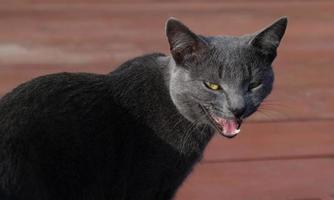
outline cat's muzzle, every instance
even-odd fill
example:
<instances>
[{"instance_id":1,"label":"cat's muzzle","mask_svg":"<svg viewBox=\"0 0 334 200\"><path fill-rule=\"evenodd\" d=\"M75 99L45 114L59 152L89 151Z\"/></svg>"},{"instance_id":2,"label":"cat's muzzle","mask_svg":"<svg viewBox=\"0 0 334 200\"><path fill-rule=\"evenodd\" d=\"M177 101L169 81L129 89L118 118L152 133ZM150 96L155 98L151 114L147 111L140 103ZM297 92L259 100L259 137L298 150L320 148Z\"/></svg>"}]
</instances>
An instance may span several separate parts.
<instances>
[{"instance_id":1,"label":"cat's muzzle","mask_svg":"<svg viewBox=\"0 0 334 200\"><path fill-rule=\"evenodd\" d=\"M216 116L213 114L206 108L202 106L201 106L208 119L216 130L217 130L218 133L228 138L232 138L236 136L240 131L240 129L242 121L241 119L231 118L225 118Z\"/></svg>"}]
</instances>

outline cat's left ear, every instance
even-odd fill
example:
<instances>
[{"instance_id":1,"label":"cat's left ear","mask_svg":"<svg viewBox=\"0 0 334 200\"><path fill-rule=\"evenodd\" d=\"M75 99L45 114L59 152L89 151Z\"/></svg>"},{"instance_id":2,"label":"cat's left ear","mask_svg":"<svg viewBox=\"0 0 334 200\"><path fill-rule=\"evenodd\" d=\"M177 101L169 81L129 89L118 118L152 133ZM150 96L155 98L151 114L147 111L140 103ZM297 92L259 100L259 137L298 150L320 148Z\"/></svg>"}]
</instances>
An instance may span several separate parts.
<instances>
[{"instance_id":1,"label":"cat's left ear","mask_svg":"<svg viewBox=\"0 0 334 200\"><path fill-rule=\"evenodd\" d=\"M186 26L178 20L174 18L169 18L166 23L166 33L170 47L170 50L173 57L177 64L182 64L184 61L192 59L191 60L198 58L201 54L207 47L207 43L204 40L194 33Z\"/></svg>"},{"instance_id":2,"label":"cat's left ear","mask_svg":"<svg viewBox=\"0 0 334 200\"><path fill-rule=\"evenodd\" d=\"M274 22L274 23L260 31L254 34L256 35L251 39L250 44L261 51L263 53L268 56L272 59L274 59L276 55L276 49L277 49L284 34L287 26L287 21L288 23L287 17L282 17Z\"/></svg>"}]
</instances>

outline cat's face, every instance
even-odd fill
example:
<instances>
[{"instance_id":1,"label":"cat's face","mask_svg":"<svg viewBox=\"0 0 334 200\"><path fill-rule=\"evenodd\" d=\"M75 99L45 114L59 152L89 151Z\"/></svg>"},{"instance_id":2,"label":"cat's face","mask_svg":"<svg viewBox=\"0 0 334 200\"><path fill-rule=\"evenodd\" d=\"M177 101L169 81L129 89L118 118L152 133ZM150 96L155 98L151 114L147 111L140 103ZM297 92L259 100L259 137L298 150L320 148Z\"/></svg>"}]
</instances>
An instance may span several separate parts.
<instances>
[{"instance_id":1,"label":"cat's face","mask_svg":"<svg viewBox=\"0 0 334 200\"><path fill-rule=\"evenodd\" d=\"M204 123L210 125L223 135L227 137L233 137L240 131L240 127L243 120L255 112L262 102L271 92L274 76L271 65L276 55L276 49L285 31L287 23L287 18L281 18L273 24L265 29L255 34L238 37L223 36L211 37L198 36L192 32L184 25L175 19L169 19L166 28L167 35L170 45L173 58L171 62L170 81L170 93L173 101L180 113L189 120L195 123Z\"/></svg>"}]
</instances>

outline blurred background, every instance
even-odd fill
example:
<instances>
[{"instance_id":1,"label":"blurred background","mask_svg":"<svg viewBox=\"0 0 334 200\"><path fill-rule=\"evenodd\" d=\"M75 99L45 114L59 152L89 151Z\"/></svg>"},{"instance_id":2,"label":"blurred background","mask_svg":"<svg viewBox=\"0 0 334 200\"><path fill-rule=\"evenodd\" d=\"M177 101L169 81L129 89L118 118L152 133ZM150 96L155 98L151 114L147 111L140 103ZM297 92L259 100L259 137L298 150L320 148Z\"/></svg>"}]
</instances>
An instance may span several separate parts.
<instances>
[{"instance_id":1,"label":"blurred background","mask_svg":"<svg viewBox=\"0 0 334 200\"><path fill-rule=\"evenodd\" d=\"M273 22L276 18L286 15L289 19L288 29L278 51L278 56L274 64L276 79L274 91L260 111L244 124L241 134L232 141L216 135L206 150L204 158L178 192L175 200L225 200L321 200L334 199L334 47L334 0L230 0L184 1L132 0L1 0L0 9L0 97L21 83L41 75L65 71L76 72L108 73L124 61L139 55L152 52L168 52L169 47L164 34L164 23L168 17L173 16L178 18L190 27L194 32L206 35L240 35L254 32Z\"/></svg>"}]
</instances>

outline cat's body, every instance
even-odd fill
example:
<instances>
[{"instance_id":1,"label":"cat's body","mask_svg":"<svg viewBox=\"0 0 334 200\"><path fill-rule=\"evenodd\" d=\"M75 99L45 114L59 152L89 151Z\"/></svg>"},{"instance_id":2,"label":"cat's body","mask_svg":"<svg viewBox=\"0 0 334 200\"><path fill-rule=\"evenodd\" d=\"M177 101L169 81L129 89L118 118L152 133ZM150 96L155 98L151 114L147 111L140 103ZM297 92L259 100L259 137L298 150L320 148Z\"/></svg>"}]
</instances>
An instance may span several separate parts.
<instances>
[{"instance_id":1,"label":"cat's body","mask_svg":"<svg viewBox=\"0 0 334 200\"><path fill-rule=\"evenodd\" d=\"M165 73L167 58L160 54L152 54L132 60L122 66L116 71L108 75L62 73L40 77L22 85L0 100L0 130L1 150L10 153L1 156L1 182L3 190L10 194L17 194L17 199L47 200L84 199L170 199L195 162L199 159L205 145L211 136L210 129L195 129L177 111L169 96L165 82L161 82ZM149 94L144 93L149 90Z\"/></svg>"},{"instance_id":2,"label":"cat's body","mask_svg":"<svg viewBox=\"0 0 334 200\"><path fill-rule=\"evenodd\" d=\"M275 42L280 40L284 32L277 30L278 25L285 29L287 19L282 19L264 31L254 36L247 36L236 39L230 38L205 38L194 34L178 21L171 19L167 25L167 34L171 47L172 57L161 54L152 54L136 58L123 64L110 74L104 75L81 73L62 73L39 77L21 85L0 99L0 200L167 200L171 199L196 162L200 160L205 147L216 131L230 138L237 134L242 120L254 112L265 97L270 93L273 79L271 63L277 52L267 52L269 43L261 40L269 39ZM222 71L214 68L221 65L224 54L229 56ZM205 80L218 81L218 77L223 77L224 85L210 83ZM269 31L271 35L273 30L280 33L266 37L260 34ZM267 51L254 50L255 45L267 45L262 48ZM228 51L219 50L221 44L226 44ZM239 59L240 51L246 58ZM243 65L251 63L246 70ZM261 82L254 86L250 82ZM238 42L227 42L233 39Z\"/></svg>"}]
</instances>

